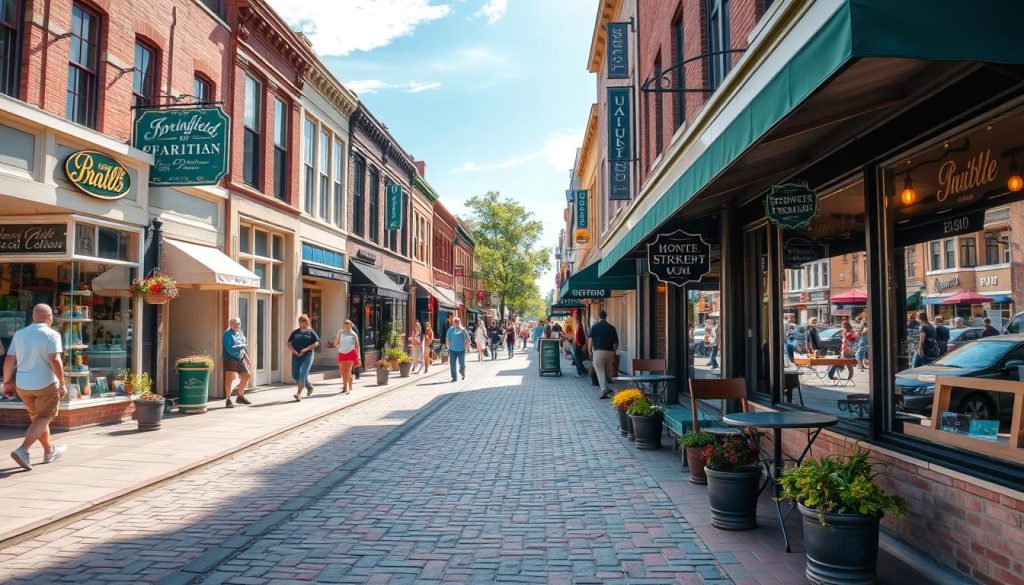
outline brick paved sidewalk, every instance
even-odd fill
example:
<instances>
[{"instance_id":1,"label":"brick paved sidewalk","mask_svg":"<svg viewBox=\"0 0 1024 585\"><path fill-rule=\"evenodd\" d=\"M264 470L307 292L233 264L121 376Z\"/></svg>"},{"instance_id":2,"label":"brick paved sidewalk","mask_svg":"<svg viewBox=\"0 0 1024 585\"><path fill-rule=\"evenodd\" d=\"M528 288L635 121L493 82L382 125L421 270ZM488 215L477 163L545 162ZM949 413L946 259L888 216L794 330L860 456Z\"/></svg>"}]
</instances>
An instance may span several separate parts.
<instances>
[{"instance_id":1,"label":"brick paved sidewalk","mask_svg":"<svg viewBox=\"0 0 1024 585\"><path fill-rule=\"evenodd\" d=\"M338 410L421 379L419 375L408 379L393 378L388 386L378 387L372 372L354 383L353 393L340 395L340 382L318 383L313 396L298 403L293 402L294 386L278 386L247 392L254 405L226 409L221 401L213 399L208 414L165 416L162 430L139 434L133 421L54 434L57 443L69 445L69 451L59 461L49 465L35 465L32 471L23 471L6 455L22 443L23 429L0 429L0 543L157 482L218 459L279 433ZM37 443L31 452L34 463L42 461L42 450Z\"/></svg>"}]
</instances>

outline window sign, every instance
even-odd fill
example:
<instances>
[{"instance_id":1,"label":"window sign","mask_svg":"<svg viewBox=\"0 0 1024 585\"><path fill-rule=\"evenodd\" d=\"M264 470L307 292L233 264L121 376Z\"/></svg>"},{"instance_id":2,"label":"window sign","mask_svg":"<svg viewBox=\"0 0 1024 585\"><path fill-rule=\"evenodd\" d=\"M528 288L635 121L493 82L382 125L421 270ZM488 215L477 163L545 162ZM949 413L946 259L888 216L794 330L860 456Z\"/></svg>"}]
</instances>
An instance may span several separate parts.
<instances>
[{"instance_id":1,"label":"window sign","mask_svg":"<svg viewBox=\"0 0 1024 585\"><path fill-rule=\"evenodd\" d=\"M773 186L766 197L764 203L768 220L783 229L796 229L809 225L817 214L817 194L804 184L790 183Z\"/></svg>"},{"instance_id":2,"label":"window sign","mask_svg":"<svg viewBox=\"0 0 1024 585\"><path fill-rule=\"evenodd\" d=\"M670 234L659 234L648 246L648 270L661 282L678 286L693 282L697 282L710 271L710 245L703 240L702 236L678 230Z\"/></svg>"},{"instance_id":3,"label":"window sign","mask_svg":"<svg viewBox=\"0 0 1024 585\"><path fill-rule=\"evenodd\" d=\"M0 225L0 254L64 254L67 250L67 223L57 224L32 224Z\"/></svg>"}]
</instances>

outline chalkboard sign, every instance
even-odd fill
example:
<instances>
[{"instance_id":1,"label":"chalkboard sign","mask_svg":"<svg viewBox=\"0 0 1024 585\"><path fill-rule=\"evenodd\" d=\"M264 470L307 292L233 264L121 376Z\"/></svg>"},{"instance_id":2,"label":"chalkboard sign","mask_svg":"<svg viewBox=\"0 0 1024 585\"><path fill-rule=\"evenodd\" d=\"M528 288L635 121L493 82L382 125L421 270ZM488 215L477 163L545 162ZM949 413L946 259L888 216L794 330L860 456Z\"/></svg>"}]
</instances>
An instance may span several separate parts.
<instances>
[{"instance_id":1,"label":"chalkboard sign","mask_svg":"<svg viewBox=\"0 0 1024 585\"><path fill-rule=\"evenodd\" d=\"M796 183L785 184L773 186L766 197L764 203L768 220L783 229L795 229L808 225L817 214L817 196L808 186Z\"/></svg>"},{"instance_id":2,"label":"chalkboard sign","mask_svg":"<svg viewBox=\"0 0 1024 585\"><path fill-rule=\"evenodd\" d=\"M702 277L710 271L710 245L699 235L690 234L681 230L668 234L659 234L648 246L648 269L659 281L681 286L687 283L700 281Z\"/></svg>"},{"instance_id":3,"label":"chalkboard sign","mask_svg":"<svg viewBox=\"0 0 1024 585\"><path fill-rule=\"evenodd\" d=\"M539 372L541 376L551 374L561 376L561 366L559 348L559 339L540 339L540 347Z\"/></svg>"}]
</instances>

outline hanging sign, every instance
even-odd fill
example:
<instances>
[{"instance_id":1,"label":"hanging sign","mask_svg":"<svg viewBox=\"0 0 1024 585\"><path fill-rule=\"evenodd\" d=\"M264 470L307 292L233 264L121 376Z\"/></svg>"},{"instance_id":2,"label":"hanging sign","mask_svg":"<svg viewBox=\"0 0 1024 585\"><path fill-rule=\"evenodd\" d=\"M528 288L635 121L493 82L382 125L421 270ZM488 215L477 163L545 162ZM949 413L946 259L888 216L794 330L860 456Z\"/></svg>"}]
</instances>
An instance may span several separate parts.
<instances>
[{"instance_id":1,"label":"hanging sign","mask_svg":"<svg viewBox=\"0 0 1024 585\"><path fill-rule=\"evenodd\" d=\"M609 133L609 146L608 161L628 161L631 157L631 144L630 93L631 89L627 87L609 87L608 91Z\"/></svg>"},{"instance_id":2,"label":"hanging sign","mask_svg":"<svg viewBox=\"0 0 1024 585\"><path fill-rule=\"evenodd\" d=\"M609 200L630 200L630 163L626 161L612 161L608 163L610 168L609 177Z\"/></svg>"},{"instance_id":3,"label":"hanging sign","mask_svg":"<svg viewBox=\"0 0 1024 585\"><path fill-rule=\"evenodd\" d=\"M181 109L155 109L139 110L135 121L133 135L133 146L154 156L154 163L150 170L149 186L215 185L227 173L230 137L230 119L219 106Z\"/></svg>"},{"instance_id":4,"label":"hanging sign","mask_svg":"<svg viewBox=\"0 0 1024 585\"><path fill-rule=\"evenodd\" d=\"M575 230L574 238L576 243L580 245L584 245L590 243L590 231L584 228Z\"/></svg>"},{"instance_id":5,"label":"hanging sign","mask_svg":"<svg viewBox=\"0 0 1024 585\"><path fill-rule=\"evenodd\" d=\"M115 200L124 197L130 189L131 181L126 168L116 160L100 152L84 150L72 153L67 158L64 166L66 178L80 191L95 198L107 200Z\"/></svg>"},{"instance_id":6,"label":"hanging sign","mask_svg":"<svg viewBox=\"0 0 1024 585\"><path fill-rule=\"evenodd\" d=\"M48 254L52 253L61 254L67 252L67 238L68 232L66 223L56 223L54 224L30 224L0 225L0 254Z\"/></svg>"},{"instance_id":7,"label":"hanging sign","mask_svg":"<svg viewBox=\"0 0 1024 585\"><path fill-rule=\"evenodd\" d=\"M387 185L387 230L392 231L401 229L403 221L403 203L401 185L394 183Z\"/></svg>"},{"instance_id":8,"label":"hanging sign","mask_svg":"<svg viewBox=\"0 0 1024 585\"><path fill-rule=\"evenodd\" d=\"M575 206L576 228L589 228L589 198L587 190L577 190L574 195L575 201Z\"/></svg>"},{"instance_id":9,"label":"hanging sign","mask_svg":"<svg viewBox=\"0 0 1024 585\"><path fill-rule=\"evenodd\" d=\"M457 277L463 277L464 275L464 270L465 270L463 265L456 265L454 268L454 276Z\"/></svg>"},{"instance_id":10,"label":"hanging sign","mask_svg":"<svg viewBox=\"0 0 1024 585\"><path fill-rule=\"evenodd\" d=\"M806 184L788 183L786 184L773 186L765 198L764 203L768 220L783 229L796 229L808 225L817 214L817 195Z\"/></svg>"},{"instance_id":11,"label":"hanging sign","mask_svg":"<svg viewBox=\"0 0 1024 585\"><path fill-rule=\"evenodd\" d=\"M785 241L783 245L783 259L784 267L788 269L797 269L808 263L828 257L828 248L826 244L809 240L804 238L794 238Z\"/></svg>"},{"instance_id":12,"label":"hanging sign","mask_svg":"<svg viewBox=\"0 0 1024 585\"><path fill-rule=\"evenodd\" d=\"M607 79L629 79L628 43L627 28L630 23L608 23L606 27L607 31L607 53L606 57L607 65Z\"/></svg>"},{"instance_id":13,"label":"hanging sign","mask_svg":"<svg viewBox=\"0 0 1024 585\"><path fill-rule=\"evenodd\" d=\"M476 298L479 303L483 303L486 299L487 296L485 291L477 291L476 296Z\"/></svg>"},{"instance_id":14,"label":"hanging sign","mask_svg":"<svg viewBox=\"0 0 1024 585\"><path fill-rule=\"evenodd\" d=\"M690 234L681 230L668 234L659 234L648 246L647 258L649 271L661 282L678 286L698 281L710 271L710 246L700 235Z\"/></svg>"},{"instance_id":15,"label":"hanging sign","mask_svg":"<svg viewBox=\"0 0 1024 585\"><path fill-rule=\"evenodd\" d=\"M490 301L492 305L497 305L499 302L499 296L497 292L492 292L490 296Z\"/></svg>"}]
</instances>

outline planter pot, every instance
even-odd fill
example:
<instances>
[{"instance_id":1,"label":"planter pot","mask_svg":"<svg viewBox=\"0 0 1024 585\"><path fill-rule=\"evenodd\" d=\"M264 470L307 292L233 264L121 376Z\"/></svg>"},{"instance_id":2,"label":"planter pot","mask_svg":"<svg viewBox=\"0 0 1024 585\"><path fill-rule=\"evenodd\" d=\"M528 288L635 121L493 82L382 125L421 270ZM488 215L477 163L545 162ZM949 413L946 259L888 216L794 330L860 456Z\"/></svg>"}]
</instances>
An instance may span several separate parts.
<instances>
[{"instance_id":1,"label":"planter pot","mask_svg":"<svg viewBox=\"0 0 1024 585\"><path fill-rule=\"evenodd\" d=\"M640 416L630 415L635 436L637 449L660 449L663 423L663 415L660 413L654 416Z\"/></svg>"},{"instance_id":2,"label":"planter pot","mask_svg":"<svg viewBox=\"0 0 1024 585\"><path fill-rule=\"evenodd\" d=\"M376 369L377 385L387 385L390 371L387 369L381 368Z\"/></svg>"},{"instance_id":3,"label":"planter pot","mask_svg":"<svg viewBox=\"0 0 1024 585\"><path fill-rule=\"evenodd\" d=\"M209 394L209 380L210 370L206 368L177 368L179 395L178 404L179 412L183 414L201 414L207 412L207 406Z\"/></svg>"},{"instance_id":4,"label":"planter pot","mask_svg":"<svg viewBox=\"0 0 1024 585\"><path fill-rule=\"evenodd\" d=\"M133 384L130 384L124 381L123 386L124 395L129 396L133 394L134 394L134 388Z\"/></svg>"},{"instance_id":5,"label":"planter pot","mask_svg":"<svg viewBox=\"0 0 1024 585\"><path fill-rule=\"evenodd\" d=\"M411 363L400 363L399 366L400 377L404 378L410 376L411 369L412 365Z\"/></svg>"},{"instance_id":6,"label":"planter pot","mask_svg":"<svg viewBox=\"0 0 1024 585\"><path fill-rule=\"evenodd\" d=\"M596 371L592 371L589 373L591 385L594 386L599 386L599 381L597 376Z\"/></svg>"},{"instance_id":7,"label":"planter pot","mask_svg":"<svg viewBox=\"0 0 1024 585\"><path fill-rule=\"evenodd\" d=\"M388 359L389 366L389 370L392 371L399 371L399 364L397 359Z\"/></svg>"},{"instance_id":8,"label":"planter pot","mask_svg":"<svg viewBox=\"0 0 1024 585\"><path fill-rule=\"evenodd\" d=\"M153 401L142 401L136 400L134 404L135 408L135 417L137 421L139 431L152 431L161 429L162 420L165 404L165 400Z\"/></svg>"},{"instance_id":9,"label":"planter pot","mask_svg":"<svg viewBox=\"0 0 1024 585\"><path fill-rule=\"evenodd\" d=\"M164 293L152 293L144 296L145 302L149 304L159 305L166 304L170 300L170 296Z\"/></svg>"},{"instance_id":10,"label":"planter pot","mask_svg":"<svg viewBox=\"0 0 1024 585\"><path fill-rule=\"evenodd\" d=\"M821 525L817 511L798 505L803 521L803 534L807 561L805 575L810 582L817 585L869 585L877 583L876 567L878 554L880 518L857 514L824 513L825 526Z\"/></svg>"},{"instance_id":11,"label":"planter pot","mask_svg":"<svg viewBox=\"0 0 1024 585\"><path fill-rule=\"evenodd\" d=\"M626 436L631 439L633 438L632 423L625 410L616 410L619 421L619 431L622 436Z\"/></svg>"},{"instance_id":12,"label":"planter pot","mask_svg":"<svg viewBox=\"0 0 1024 585\"><path fill-rule=\"evenodd\" d=\"M758 490L761 480L761 469L757 467L744 471L724 472L705 467L711 511L711 525L720 529L736 531L754 529L757 525L756 514Z\"/></svg>"},{"instance_id":13,"label":"planter pot","mask_svg":"<svg viewBox=\"0 0 1024 585\"><path fill-rule=\"evenodd\" d=\"M695 484L703 485L708 483L707 477L705 471L705 462L701 456L701 452L705 448L701 447L684 447L684 451L686 458L690 476L689 481Z\"/></svg>"}]
</instances>

